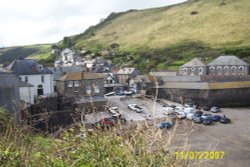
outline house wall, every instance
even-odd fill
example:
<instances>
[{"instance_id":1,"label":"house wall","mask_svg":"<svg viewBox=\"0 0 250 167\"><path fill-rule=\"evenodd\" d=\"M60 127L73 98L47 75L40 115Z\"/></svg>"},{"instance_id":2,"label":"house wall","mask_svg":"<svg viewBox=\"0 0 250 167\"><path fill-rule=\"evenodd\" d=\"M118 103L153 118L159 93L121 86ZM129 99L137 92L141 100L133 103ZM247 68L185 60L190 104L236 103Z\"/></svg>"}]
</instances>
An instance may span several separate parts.
<instances>
[{"instance_id":1,"label":"house wall","mask_svg":"<svg viewBox=\"0 0 250 167\"><path fill-rule=\"evenodd\" d=\"M186 76L193 76L206 75L207 73L207 71L206 67L181 67L179 71L179 75Z\"/></svg>"},{"instance_id":2,"label":"house wall","mask_svg":"<svg viewBox=\"0 0 250 167\"><path fill-rule=\"evenodd\" d=\"M34 96L35 92L34 87L20 87L19 92L20 90L20 99L30 104L34 104Z\"/></svg>"},{"instance_id":3,"label":"house wall","mask_svg":"<svg viewBox=\"0 0 250 167\"><path fill-rule=\"evenodd\" d=\"M4 73L5 74L0 74L0 107L5 106L11 114L18 113L19 113L19 102L20 98L19 91L19 78L18 76L14 74Z\"/></svg>"},{"instance_id":4,"label":"house wall","mask_svg":"<svg viewBox=\"0 0 250 167\"><path fill-rule=\"evenodd\" d=\"M54 91L53 74L46 74L42 75L20 75L21 79L21 80L25 82L25 77L28 77L28 83L32 85L34 85L34 95L35 97L38 96L37 89L38 89L38 85L42 85L43 86L44 94L45 96L49 96L53 94L54 92ZM44 76L44 82L41 81L41 76Z\"/></svg>"},{"instance_id":5,"label":"house wall","mask_svg":"<svg viewBox=\"0 0 250 167\"><path fill-rule=\"evenodd\" d=\"M118 79L120 83L120 84L124 85L128 85L127 81L129 77L129 75L125 74L117 74Z\"/></svg>"},{"instance_id":6,"label":"house wall","mask_svg":"<svg viewBox=\"0 0 250 167\"><path fill-rule=\"evenodd\" d=\"M64 96L69 97L77 98L78 99L82 97L83 96L104 96L104 92L103 79L95 79L93 80L85 80L79 81L79 85L77 88L73 83L73 86L72 87L68 87L69 81L58 81L57 83L57 87L58 93ZM95 93L94 86L94 84L99 84L100 86L100 91L99 93ZM89 85L91 89L91 94L87 94L86 88L88 87Z\"/></svg>"},{"instance_id":7,"label":"house wall","mask_svg":"<svg viewBox=\"0 0 250 167\"><path fill-rule=\"evenodd\" d=\"M238 66L234 65L236 66L207 66L208 74L209 75L249 75L249 66Z\"/></svg>"}]
</instances>

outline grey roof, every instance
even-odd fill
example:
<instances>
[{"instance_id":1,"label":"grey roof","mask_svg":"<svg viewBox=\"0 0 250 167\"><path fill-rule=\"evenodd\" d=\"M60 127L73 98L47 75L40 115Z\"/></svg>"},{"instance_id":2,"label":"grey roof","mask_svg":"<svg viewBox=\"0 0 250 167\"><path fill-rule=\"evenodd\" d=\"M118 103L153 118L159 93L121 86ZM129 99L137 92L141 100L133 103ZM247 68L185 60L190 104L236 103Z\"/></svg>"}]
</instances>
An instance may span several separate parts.
<instances>
[{"instance_id":1,"label":"grey roof","mask_svg":"<svg viewBox=\"0 0 250 167\"><path fill-rule=\"evenodd\" d=\"M46 74L52 74L52 73L48 68L44 67L43 66L40 70L38 62L35 60L24 59L22 60L14 60L7 68L7 69L12 71L18 75L29 75Z\"/></svg>"},{"instance_id":2,"label":"grey roof","mask_svg":"<svg viewBox=\"0 0 250 167\"><path fill-rule=\"evenodd\" d=\"M132 74L135 70L135 68L123 68L119 70L118 70L117 74Z\"/></svg>"},{"instance_id":3,"label":"grey roof","mask_svg":"<svg viewBox=\"0 0 250 167\"><path fill-rule=\"evenodd\" d=\"M0 66L0 74L11 73L11 71L9 71L9 70L4 68Z\"/></svg>"},{"instance_id":4,"label":"grey roof","mask_svg":"<svg viewBox=\"0 0 250 167\"><path fill-rule=\"evenodd\" d=\"M197 58L195 58L185 64L180 67L195 67L206 66L202 61Z\"/></svg>"},{"instance_id":5,"label":"grey roof","mask_svg":"<svg viewBox=\"0 0 250 167\"><path fill-rule=\"evenodd\" d=\"M19 87L33 87L35 86L26 82L20 81L19 83Z\"/></svg>"},{"instance_id":6,"label":"grey roof","mask_svg":"<svg viewBox=\"0 0 250 167\"><path fill-rule=\"evenodd\" d=\"M160 77L167 76L177 76L177 72L175 71L166 71L162 72L150 72L149 74L156 77L156 76Z\"/></svg>"},{"instance_id":7,"label":"grey roof","mask_svg":"<svg viewBox=\"0 0 250 167\"><path fill-rule=\"evenodd\" d=\"M248 65L247 63L237 57L233 55L223 55L225 56L220 56L208 64L210 66L225 65Z\"/></svg>"},{"instance_id":8,"label":"grey roof","mask_svg":"<svg viewBox=\"0 0 250 167\"><path fill-rule=\"evenodd\" d=\"M86 69L80 66L71 66L69 67L48 67L49 70L53 72L54 80L58 80L59 78L63 76L67 73L73 73L86 71L84 70Z\"/></svg>"}]
</instances>

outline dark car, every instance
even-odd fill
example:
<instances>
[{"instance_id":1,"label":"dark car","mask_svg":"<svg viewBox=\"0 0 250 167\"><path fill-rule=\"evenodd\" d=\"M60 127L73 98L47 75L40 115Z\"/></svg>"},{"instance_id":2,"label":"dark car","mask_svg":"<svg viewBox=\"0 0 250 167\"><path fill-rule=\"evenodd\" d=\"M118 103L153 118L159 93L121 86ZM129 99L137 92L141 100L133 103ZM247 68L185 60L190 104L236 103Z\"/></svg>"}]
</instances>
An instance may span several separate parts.
<instances>
[{"instance_id":1,"label":"dark car","mask_svg":"<svg viewBox=\"0 0 250 167\"><path fill-rule=\"evenodd\" d=\"M208 125L212 124L213 120L212 122L212 118L208 117L204 119L203 118L203 123L204 125Z\"/></svg>"},{"instance_id":2,"label":"dark car","mask_svg":"<svg viewBox=\"0 0 250 167\"><path fill-rule=\"evenodd\" d=\"M203 110L208 111L210 111L211 108L208 106L203 106L203 108L202 106Z\"/></svg>"},{"instance_id":3,"label":"dark car","mask_svg":"<svg viewBox=\"0 0 250 167\"><path fill-rule=\"evenodd\" d=\"M218 115L213 115L212 118L213 121L216 122L220 121L222 117Z\"/></svg>"},{"instance_id":4,"label":"dark car","mask_svg":"<svg viewBox=\"0 0 250 167\"><path fill-rule=\"evenodd\" d=\"M220 120L220 123L225 124L230 123L232 121L224 115Z\"/></svg>"},{"instance_id":5,"label":"dark car","mask_svg":"<svg viewBox=\"0 0 250 167\"><path fill-rule=\"evenodd\" d=\"M161 122L159 126L160 129L169 128L170 128L174 125L173 124L172 122Z\"/></svg>"},{"instance_id":6,"label":"dark car","mask_svg":"<svg viewBox=\"0 0 250 167\"><path fill-rule=\"evenodd\" d=\"M203 113L202 111L196 111L194 114L194 116L199 117L201 117Z\"/></svg>"},{"instance_id":7,"label":"dark car","mask_svg":"<svg viewBox=\"0 0 250 167\"><path fill-rule=\"evenodd\" d=\"M196 123L202 123L203 122L203 118L202 117L194 116L193 118L193 122Z\"/></svg>"},{"instance_id":8,"label":"dark car","mask_svg":"<svg viewBox=\"0 0 250 167\"><path fill-rule=\"evenodd\" d=\"M171 108L176 108L176 105L170 105Z\"/></svg>"}]
</instances>

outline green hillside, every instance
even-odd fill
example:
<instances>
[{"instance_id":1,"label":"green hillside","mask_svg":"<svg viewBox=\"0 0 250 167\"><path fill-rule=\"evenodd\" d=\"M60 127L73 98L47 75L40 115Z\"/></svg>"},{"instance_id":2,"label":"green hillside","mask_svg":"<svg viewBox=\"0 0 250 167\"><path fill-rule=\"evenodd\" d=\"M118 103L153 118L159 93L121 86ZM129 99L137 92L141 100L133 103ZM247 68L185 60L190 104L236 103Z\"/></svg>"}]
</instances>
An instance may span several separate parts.
<instances>
[{"instance_id":1,"label":"green hillside","mask_svg":"<svg viewBox=\"0 0 250 167\"><path fill-rule=\"evenodd\" d=\"M22 46L14 47L0 48L0 63L4 63L6 64L12 61L21 57L26 58L34 59L38 60L45 59L50 59L51 53L50 55L51 49L51 45L49 44L40 44L38 45Z\"/></svg>"},{"instance_id":2,"label":"green hillside","mask_svg":"<svg viewBox=\"0 0 250 167\"><path fill-rule=\"evenodd\" d=\"M118 65L131 66L135 66L146 73L150 70L177 69L178 67L194 57L199 57L208 62L221 54L235 54L250 64L250 0L190 0L181 4L165 7L142 10L131 10L119 13L112 13L103 21L96 26L92 26L83 33L70 37L66 38L58 43L62 48L68 46L77 49L82 49L91 51L112 60ZM44 58L36 54L32 53L31 57ZM54 59L48 58L43 62L48 63ZM49 57L49 52L45 49L43 53Z\"/></svg>"}]
</instances>

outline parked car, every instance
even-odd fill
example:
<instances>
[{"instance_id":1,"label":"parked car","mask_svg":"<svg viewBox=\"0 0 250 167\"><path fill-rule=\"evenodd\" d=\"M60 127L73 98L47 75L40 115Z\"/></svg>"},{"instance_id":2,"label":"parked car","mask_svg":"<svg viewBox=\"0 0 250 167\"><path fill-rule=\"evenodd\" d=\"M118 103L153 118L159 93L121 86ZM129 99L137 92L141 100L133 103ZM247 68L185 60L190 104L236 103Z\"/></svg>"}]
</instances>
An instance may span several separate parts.
<instances>
[{"instance_id":1,"label":"parked car","mask_svg":"<svg viewBox=\"0 0 250 167\"><path fill-rule=\"evenodd\" d=\"M220 123L225 124L230 123L232 121L224 115L220 120Z\"/></svg>"},{"instance_id":2,"label":"parked car","mask_svg":"<svg viewBox=\"0 0 250 167\"><path fill-rule=\"evenodd\" d=\"M196 111L194 114L194 116L199 117L201 117L203 113L202 111Z\"/></svg>"},{"instance_id":3,"label":"parked car","mask_svg":"<svg viewBox=\"0 0 250 167\"><path fill-rule=\"evenodd\" d=\"M212 107L210 110L211 112L216 113L221 111L219 107Z\"/></svg>"},{"instance_id":4,"label":"parked car","mask_svg":"<svg viewBox=\"0 0 250 167\"><path fill-rule=\"evenodd\" d=\"M169 105L171 106L169 107L176 108L176 105Z\"/></svg>"},{"instance_id":5,"label":"parked car","mask_svg":"<svg viewBox=\"0 0 250 167\"><path fill-rule=\"evenodd\" d=\"M124 92L121 91L119 92L114 93L118 96L122 96L125 95Z\"/></svg>"},{"instance_id":6,"label":"parked car","mask_svg":"<svg viewBox=\"0 0 250 167\"><path fill-rule=\"evenodd\" d=\"M191 120L193 119L194 114L193 113L189 113L187 114L186 115L186 119Z\"/></svg>"},{"instance_id":7,"label":"parked car","mask_svg":"<svg viewBox=\"0 0 250 167\"><path fill-rule=\"evenodd\" d=\"M180 112L183 112L184 110L184 108L182 107L176 107L175 106L174 111L178 113Z\"/></svg>"},{"instance_id":8,"label":"parked car","mask_svg":"<svg viewBox=\"0 0 250 167\"><path fill-rule=\"evenodd\" d=\"M184 113L186 114L193 113L194 109L191 107L186 107L188 108L184 108Z\"/></svg>"},{"instance_id":9,"label":"parked car","mask_svg":"<svg viewBox=\"0 0 250 167\"><path fill-rule=\"evenodd\" d=\"M134 94L134 91L124 91L124 93L126 96L130 96Z\"/></svg>"},{"instance_id":10,"label":"parked car","mask_svg":"<svg viewBox=\"0 0 250 167\"><path fill-rule=\"evenodd\" d=\"M204 114L201 116L203 119L210 118L213 116L211 114Z\"/></svg>"},{"instance_id":11,"label":"parked car","mask_svg":"<svg viewBox=\"0 0 250 167\"><path fill-rule=\"evenodd\" d=\"M212 115L212 119L215 123L216 122L220 121L222 117L219 115Z\"/></svg>"},{"instance_id":12,"label":"parked car","mask_svg":"<svg viewBox=\"0 0 250 167\"><path fill-rule=\"evenodd\" d=\"M129 103L128 108L138 113L141 113L142 111L142 107L138 106L140 105L134 104L130 104Z\"/></svg>"},{"instance_id":13,"label":"parked car","mask_svg":"<svg viewBox=\"0 0 250 167\"><path fill-rule=\"evenodd\" d=\"M203 119L203 124L205 125L209 125L213 123L211 122L213 122L211 117L208 117Z\"/></svg>"},{"instance_id":14,"label":"parked car","mask_svg":"<svg viewBox=\"0 0 250 167\"><path fill-rule=\"evenodd\" d=\"M108 129L113 126L114 126L114 122L110 119L112 118L104 118L94 124L92 125L97 128L99 127L103 129Z\"/></svg>"},{"instance_id":15,"label":"parked car","mask_svg":"<svg viewBox=\"0 0 250 167\"><path fill-rule=\"evenodd\" d=\"M173 108L169 107L163 107L163 112L167 115L173 114L175 112Z\"/></svg>"},{"instance_id":16,"label":"parked car","mask_svg":"<svg viewBox=\"0 0 250 167\"><path fill-rule=\"evenodd\" d=\"M162 122L159 124L159 128L162 129L167 128L167 129L172 127L173 125L173 123L171 122Z\"/></svg>"},{"instance_id":17,"label":"parked car","mask_svg":"<svg viewBox=\"0 0 250 167\"><path fill-rule=\"evenodd\" d=\"M203 118L198 116L194 116L193 118L193 122L196 123L202 123L203 122Z\"/></svg>"},{"instance_id":18,"label":"parked car","mask_svg":"<svg viewBox=\"0 0 250 167\"><path fill-rule=\"evenodd\" d=\"M121 114L119 112L119 108L117 107L110 107L109 109L109 113L113 115L113 117L119 117L117 118L121 117Z\"/></svg>"},{"instance_id":19,"label":"parked car","mask_svg":"<svg viewBox=\"0 0 250 167\"><path fill-rule=\"evenodd\" d=\"M188 108L193 107L193 103L184 103L184 107L188 107L186 108L190 107Z\"/></svg>"},{"instance_id":20,"label":"parked car","mask_svg":"<svg viewBox=\"0 0 250 167\"><path fill-rule=\"evenodd\" d=\"M115 95L115 92L112 92L105 94L105 96L111 96Z\"/></svg>"},{"instance_id":21,"label":"parked car","mask_svg":"<svg viewBox=\"0 0 250 167\"><path fill-rule=\"evenodd\" d=\"M183 112L178 112L176 116L181 119L185 119L186 118L186 114Z\"/></svg>"},{"instance_id":22,"label":"parked car","mask_svg":"<svg viewBox=\"0 0 250 167\"><path fill-rule=\"evenodd\" d=\"M210 111L211 108L208 106L204 106L201 108L205 111Z\"/></svg>"}]
</instances>

